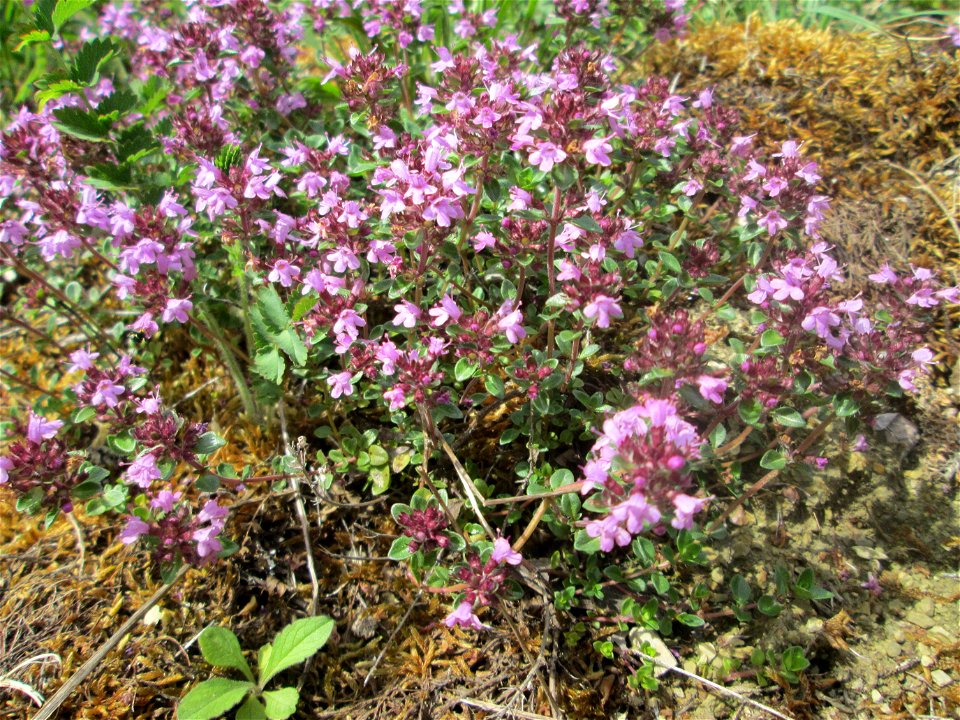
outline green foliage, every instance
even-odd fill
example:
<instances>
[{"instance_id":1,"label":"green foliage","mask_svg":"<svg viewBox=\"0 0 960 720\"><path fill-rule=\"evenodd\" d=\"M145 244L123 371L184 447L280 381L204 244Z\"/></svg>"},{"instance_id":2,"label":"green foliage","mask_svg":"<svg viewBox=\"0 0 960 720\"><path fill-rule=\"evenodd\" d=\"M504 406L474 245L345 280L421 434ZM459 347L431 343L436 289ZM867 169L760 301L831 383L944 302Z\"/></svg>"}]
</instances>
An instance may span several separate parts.
<instances>
[{"instance_id":1,"label":"green foliage","mask_svg":"<svg viewBox=\"0 0 960 720\"><path fill-rule=\"evenodd\" d=\"M182 720L209 720L222 715L240 704L235 717L239 720L249 719L284 720L295 713L299 695L295 687L283 687L277 690L264 690L265 685L279 673L308 659L325 645L334 627L334 622L330 617L318 616L296 620L278 633L273 642L262 647L258 653L258 676L256 680L236 637L228 628L209 627L198 637L203 658L212 666L238 670L247 679L242 681L223 678L213 678L200 682L183 697L177 707L177 719Z\"/></svg>"}]
</instances>

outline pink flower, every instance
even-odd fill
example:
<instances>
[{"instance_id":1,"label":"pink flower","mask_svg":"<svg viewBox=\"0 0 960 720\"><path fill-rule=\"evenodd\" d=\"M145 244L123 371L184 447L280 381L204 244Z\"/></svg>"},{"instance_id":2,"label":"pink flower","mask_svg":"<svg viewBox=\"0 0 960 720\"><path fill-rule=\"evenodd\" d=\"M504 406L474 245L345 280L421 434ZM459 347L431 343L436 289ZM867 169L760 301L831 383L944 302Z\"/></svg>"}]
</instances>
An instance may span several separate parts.
<instances>
[{"instance_id":1,"label":"pink flower","mask_svg":"<svg viewBox=\"0 0 960 720\"><path fill-rule=\"evenodd\" d=\"M691 529L693 524L692 519L693 515L701 511L708 501L708 499L702 499L679 493L673 497L672 501L675 509L675 514L671 524L675 529Z\"/></svg>"},{"instance_id":2,"label":"pink flower","mask_svg":"<svg viewBox=\"0 0 960 720\"><path fill-rule=\"evenodd\" d=\"M150 502L150 507L161 511L165 513L171 513L175 504L179 501L183 494L182 492L175 492L165 489L155 495Z\"/></svg>"},{"instance_id":3,"label":"pink flower","mask_svg":"<svg viewBox=\"0 0 960 720\"><path fill-rule=\"evenodd\" d=\"M554 165L562 162L567 156L566 152L552 142L539 142L529 156L529 160L532 165L538 166L539 170L543 172L550 172Z\"/></svg>"},{"instance_id":4,"label":"pink flower","mask_svg":"<svg viewBox=\"0 0 960 720\"><path fill-rule=\"evenodd\" d=\"M480 231L473 239L473 247L476 252L480 252L485 249L495 247L496 239L490 232L484 231Z\"/></svg>"},{"instance_id":5,"label":"pink flower","mask_svg":"<svg viewBox=\"0 0 960 720\"><path fill-rule=\"evenodd\" d=\"M501 308L500 312L509 312L498 321L498 328L503 331L509 341L514 344L526 336L526 332L522 325L523 317L521 310L508 311L512 305L508 302Z\"/></svg>"},{"instance_id":6,"label":"pink flower","mask_svg":"<svg viewBox=\"0 0 960 720\"><path fill-rule=\"evenodd\" d=\"M763 226L771 237L781 230L785 229L788 225L788 221L784 218L774 209L769 212L757 221L759 225Z\"/></svg>"},{"instance_id":7,"label":"pink flower","mask_svg":"<svg viewBox=\"0 0 960 720\"><path fill-rule=\"evenodd\" d=\"M532 197L530 193L518 187L515 186L510 188L509 193L511 201L507 208L508 211L523 210L527 209L532 201Z\"/></svg>"},{"instance_id":8,"label":"pink flower","mask_svg":"<svg viewBox=\"0 0 960 720\"><path fill-rule=\"evenodd\" d=\"M384 392L383 398L389 402L389 410L394 411L401 409L406 403L406 396L402 387L398 385Z\"/></svg>"},{"instance_id":9,"label":"pink flower","mask_svg":"<svg viewBox=\"0 0 960 720\"><path fill-rule=\"evenodd\" d=\"M63 421L57 420L49 421L44 417L36 415L31 411L29 415L27 430L27 437L28 441L39 446L44 439L52 439L63 425Z\"/></svg>"},{"instance_id":10,"label":"pink flower","mask_svg":"<svg viewBox=\"0 0 960 720\"><path fill-rule=\"evenodd\" d=\"M718 378L707 375L702 375L697 378L697 383L700 394L704 399L717 404L723 404L723 394L727 388L727 382L722 378Z\"/></svg>"},{"instance_id":11,"label":"pink flower","mask_svg":"<svg viewBox=\"0 0 960 720\"><path fill-rule=\"evenodd\" d=\"M197 543L196 549L197 555L201 558L205 558L215 554L222 550L222 543L217 537L223 529L214 525L194 530L190 538Z\"/></svg>"},{"instance_id":12,"label":"pink flower","mask_svg":"<svg viewBox=\"0 0 960 720\"><path fill-rule=\"evenodd\" d=\"M132 544L141 536L150 533L151 527L147 523L140 519L135 517L129 517L126 525L120 534L120 539L123 544Z\"/></svg>"},{"instance_id":13,"label":"pink flower","mask_svg":"<svg viewBox=\"0 0 960 720\"><path fill-rule=\"evenodd\" d=\"M157 465L155 456L149 452L136 459L127 469L126 477L134 484L143 489L149 488L152 482L161 478L162 474Z\"/></svg>"},{"instance_id":14,"label":"pink flower","mask_svg":"<svg viewBox=\"0 0 960 720\"><path fill-rule=\"evenodd\" d=\"M429 309L429 315L434 318L432 325L439 328L448 322L457 323L461 317L462 313L454 301L449 295L445 294L441 300L439 306Z\"/></svg>"},{"instance_id":15,"label":"pink flower","mask_svg":"<svg viewBox=\"0 0 960 720\"><path fill-rule=\"evenodd\" d=\"M890 267L888 264L884 264L878 272L869 275L868 278L872 281L879 284L890 284L898 282L898 277Z\"/></svg>"},{"instance_id":16,"label":"pink flower","mask_svg":"<svg viewBox=\"0 0 960 720\"><path fill-rule=\"evenodd\" d=\"M421 309L408 301L403 301L393 307L397 314L393 320L394 326L402 326L408 328L413 328L422 314Z\"/></svg>"},{"instance_id":17,"label":"pink flower","mask_svg":"<svg viewBox=\"0 0 960 720\"><path fill-rule=\"evenodd\" d=\"M612 145L608 142L609 137L594 138L584 142L583 147L587 163L598 165L605 167L611 165L611 159L607 153L612 151Z\"/></svg>"},{"instance_id":18,"label":"pink flower","mask_svg":"<svg viewBox=\"0 0 960 720\"><path fill-rule=\"evenodd\" d=\"M0 485L7 483L9 480L9 472L13 467L13 463L8 457L0 457Z\"/></svg>"},{"instance_id":19,"label":"pink flower","mask_svg":"<svg viewBox=\"0 0 960 720\"><path fill-rule=\"evenodd\" d=\"M141 333L148 338L153 337L159 329L159 325L155 321L152 313L146 311L129 326L130 330Z\"/></svg>"},{"instance_id":20,"label":"pink flower","mask_svg":"<svg viewBox=\"0 0 960 720\"><path fill-rule=\"evenodd\" d=\"M96 407L103 405L110 407L116 407L119 402L119 396L125 392L124 386L114 384L109 380L104 379L98 383L95 390L90 399L91 404Z\"/></svg>"},{"instance_id":21,"label":"pink flower","mask_svg":"<svg viewBox=\"0 0 960 720\"><path fill-rule=\"evenodd\" d=\"M162 322L169 323L174 321L185 324L189 321L188 313L192 310L193 306L189 298L180 299L174 298L168 299L164 310L162 314Z\"/></svg>"},{"instance_id":22,"label":"pink flower","mask_svg":"<svg viewBox=\"0 0 960 720\"><path fill-rule=\"evenodd\" d=\"M278 259L274 264L268 276L268 280L274 283L279 282L283 288L290 287L293 283L294 279L300 276L300 268L283 259Z\"/></svg>"},{"instance_id":23,"label":"pink flower","mask_svg":"<svg viewBox=\"0 0 960 720\"><path fill-rule=\"evenodd\" d=\"M493 551L490 559L495 563L500 564L505 563L516 566L520 564L523 559L521 554L513 550L509 541L505 538L501 537L496 539Z\"/></svg>"},{"instance_id":24,"label":"pink flower","mask_svg":"<svg viewBox=\"0 0 960 720\"><path fill-rule=\"evenodd\" d=\"M473 611L473 605L468 601L464 600L460 605L445 618L444 623L451 628L458 626L470 629L479 630L485 629L489 627L482 624L477 616Z\"/></svg>"},{"instance_id":25,"label":"pink flower","mask_svg":"<svg viewBox=\"0 0 960 720\"><path fill-rule=\"evenodd\" d=\"M353 394L354 390L352 384L352 375L348 370L340 373L334 374L328 377L326 381L331 388L331 398L338 398L342 396L349 396Z\"/></svg>"},{"instance_id":26,"label":"pink flower","mask_svg":"<svg viewBox=\"0 0 960 720\"><path fill-rule=\"evenodd\" d=\"M583 313L586 318L591 319L596 318L596 323L599 328L609 328L611 318L622 318L623 314L622 310L615 299L605 295L599 294L584 308Z\"/></svg>"}]
</instances>

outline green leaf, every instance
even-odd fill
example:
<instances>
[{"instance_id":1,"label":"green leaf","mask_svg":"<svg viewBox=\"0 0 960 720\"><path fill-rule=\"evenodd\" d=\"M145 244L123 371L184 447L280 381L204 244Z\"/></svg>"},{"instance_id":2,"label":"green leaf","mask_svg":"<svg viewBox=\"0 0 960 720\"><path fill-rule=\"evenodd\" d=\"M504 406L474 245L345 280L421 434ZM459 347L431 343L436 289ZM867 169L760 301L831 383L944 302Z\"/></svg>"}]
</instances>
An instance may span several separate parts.
<instances>
[{"instance_id":1,"label":"green leaf","mask_svg":"<svg viewBox=\"0 0 960 720\"><path fill-rule=\"evenodd\" d=\"M109 126L101 121L97 115L72 107L66 107L54 110L54 116L58 119L53 124L57 129L66 134L93 142L101 142L108 139Z\"/></svg>"},{"instance_id":2,"label":"green leaf","mask_svg":"<svg viewBox=\"0 0 960 720\"><path fill-rule=\"evenodd\" d=\"M291 318L293 322L298 322L311 310L317 305L318 301L317 297L312 295L305 295L298 300L293 309Z\"/></svg>"},{"instance_id":3,"label":"green leaf","mask_svg":"<svg viewBox=\"0 0 960 720\"><path fill-rule=\"evenodd\" d=\"M266 703L266 714L269 720L285 720L295 713L299 697L298 691L293 687L284 687L275 691L267 691L263 693L263 698Z\"/></svg>"},{"instance_id":4,"label":"green leaf","mask_svg":"<svg viewBox=\"0 0 960 720\"><path fill-rule=\"evenodd\" d=\"M706 622L699 616L687 613L681 613L676 616L676 620L682 624L691 627L702 627Z\"/></svg>"},{"instance_id":5,"label":"green leaf","mask_svg":"<svg viewBox=\"0 0 960 720\"><path fill-rule=\"evenodd\" d=\"M261 376L277 385L281 385L285 369L285 362L279 351L276 347L271 347L256 354L254 361L254 370Z\"/></svg>"},{"instance_id":6,"label":"green leaf","mask_svg":"<svg viewBox=\"0 0 960 720\"><path fill-rule=\"evenodd\" d=\"M574 540L574 547L577 551L592 555L600 551L600 537L593 538L588 535L585 530L580 529L576 532Z\"/></svg>"},{"instance_id":7,"label":"green leaf","mask_svg":"<svg viewBox=\"0 0 960 720\"><path fill-rule=\"evenodd\" d=\"M767 616L772 617L778 616L782 609L782 607L771 595L762 595L757 602L757 608L759 612Z\"/></svg>"},{"instance_id":8,"label":"green leaf","mask_svg":"<svg viewBox=\"0 0 960 720\"><path fill-rule=\"evenodd\" d=\"M780 470L787 466L787 458L779 451L771 449L764 454L760 461L760 466L769 470Z\"/></svg>"},{"instance_id":9,"label":"green leaf","mask_svg":"<svg viewBox=\"0 0 960 720\"><path fill-rule=\"evenodd\" d=\"M52 22L57 32L73 15L94 4L95 0L58 0L52 14Z\"/></svg>"},{"instance_id":10,"label":"green leaf","mask_svg":"<svg viewBox=\"0 0 960 720\"><path fill-rule=\"evenodd\" d=\"M43 87L35 96L41 110L48 101L59 98L67 94L83 90L83 86L71 80L61 79L45 84L41 81L38 81L38 87Z\"/></svg>"},{"instance_id":11,"label":"green leaf","mask_svg":"<svg viewBox=\"0 0 960 720\"><path fill-rule=\"evenodd\" d=\"M484 377L484 385L487 392L498 399L503 397L505 392L505 388L503 380L497 375L491 374Z\"/></svg>"},{"instance_id":12,"label":"green leaf","mask_svg":"<svg viewBox=\"0 0 960 720\"><path fill-rule=\"evenodd\" d=\"M371 492L376 496L384 493L390 488L391 472L389 465L383 465L370 468L368 476L371 482Z\"/></svg>"},{"instance_id":13,"label":"green leaf","mask_svg":"<svg viewBox=\"0 0 960 720\"><path fill-rule=\"evenodd\" d=\"M24 34L20 38L20 43L14 48L14 52L19 52L24 48L34 44L44 43L51 40L51 34L46 30L33 30Z\"/></svg>"},{"instance_id":14,"label":"green leaf","mask_svg":"<svg viewBox=\"0 0 960 720\"><path fill-rule=\"evenodd\" d=\"M214 626L204 630L199 637L199 643L204 659L213 666L231 668L241 671L250 682L254 682L254 677L247 662L244 657L238 640L234 633L226 628Z\"/></svg>"},{"instance_id":15,"label":"green leaf","mask_svg":"<svg viewBox=\"0 0 960 720\"><path fill-rule=\"evenodd\" d=\"M277 636L272 644L265 666L260 668L260 687L264 686L268 681L281 671L306 660L318 651L327 641L334 627L334 622L330 617L318 616L297 620L282 630Z\"/></svg>"},{"instance_id":16,"label":"green leaf","mask_svg":"<svg viewBox=\"0 0 960 720\"><path fill-rule=\"evenodd\" d=\"M52 36L56 30L52 17L54 11L57 3L56 0L39 0L34 7L34 18L36 27L41 31L45 31Z\"/></svg>"},{"instance_id":17,"label":"green leaf","mask_svg":"<svg viewBox=\"0 0 960 720\"><path fill-rule=\"evenodd\" d=\"M216 433L209 431L202 434L198 439L194 450L197 454L208 455L214 452L218 449L226 445L226 441Z\"/></svg>"},{"instance_id":18,"label":"green leaf","mask_svg":"<svg viewBox=\"0 0 960 720\"><path fill-rule=\"evenodd\" d=\"M137 98L135 94L128 90L124 89L115 91L98 103L97 112L101 117L109 115L118 117L130 111L136 106Z\"/></svg>"},{"instance_id":19,"label":"green leaf","mask_svg":"<svg viewBox=\"0 0 960 720\"><path fill-rule=\"evenodd\" d=\"M267 720L267 716L266 709L259 699L253 695L249 695L237 711L235 720Z\"/></svg>"},{"instance_id":20,"label":"green leaf","mask_svg":"<svg viewBox=\"0 0 960 720\"><path fill-rule=\"evenodd\" d=\"M291 322L285 306L274 286L266 286L260 290L257 296L257 306L260 311L265 322L272 331L279 334L288 328Z\"/></svg>"},{"instance_id":21,"label":"green leaf","mask_svg":"<svg viewBox=\"0 0 960 720\"><path fill-rule=\"evenodd\" d=\"M785 341L784 337L775 329L770 328L764 331L761 336L760 343L761 347L766 348L775 347L784 343Z\"/></svg>"},{"instance_id":22,"label":"green leaf","mask_svg":"<svg viewBox=\"0 0 960 720\"><path fill-rule=\"evenodd\" d=\"M151 131L145 128L141 123L123 130L118 137L116 145L116 155L121 161L130 163L135 162L159 148L159 145Z\"/></svg>"},{"instance_id":23,"label":"green leaf","mask_svg":"<svg viewBox=\"0 0 960 720\"><path fill-rule=\"evenodd\" d=\"M96 39L85 42L76 56L69 76L75 82L86 85L92 85L97 81L101 67L117 54L118 48L111 39L96 38Z\"/></svg>"},{"instance_id":24,"label":"green leaf","mask_svg":"<svg viewBox=\"0 0 960 720\"><path fill-rule=\"evenodd\" d=\"M469 358L464 357L459 360L456 364L454 370L455 377L458 382L464 382L473 376L479 368L468 359Z\"/></svg>"},{"instance_id":25,"label":"green leaf","mask_svg":"<svg viewBox=\"0 0 960 720\"><path fill-rule=\"evenodd\" d=\"M668 252L662 251L657 254L664 266L673 273L678 275L682 272L682 268L679 262L675 256Z\"/></svg>"},{"instance_id":26,"label":"green leaf","mask_svg":"<svg viewBox=\"0 0 960 720\"><path fill-rule=\"evenodd\" d=\"M291 327L275 337L275 341L277 346L284 351L294 364L299 367L305 365L307 358L307 348L295 330Z\"/></svg>"},{"instance_id":27,"label":"green leaf","mask_svg":"<svg viewBox=\"0 0 960 720\"><path fill-rule=\"evenodd\" d=\"M201 683L192 689L180 702L177 707L177 720L210 720L222 715L235 706L253 689L254 685L249 682L232 680L224 678L212 678Z\"/></svg>"},{"instance_id":28,"label":"green leaf","mask_svg":"<svg viewBox=\"0 0 960 720\"><path fill-rule=\"evenodd\" d=\"M806 422L800 413L793 408L785 407L778 407L772 413L773 419L780 424L787 427L800 428L806 427Z\"/></svg>"},{"instance_id":29,"label":"green leaf","mask_svg":"<svg viewBox=\"0 0 960 720\"><path fill-rule=\"evenodd\" d=\"M756 425L759 421L763 413L763 408L760 402L755 397L751 399L741 402L738 408L738 414L745 423L749 425Z\"/></svg>"},{"instance_id":30,"label":"green leaf","mask_svg":"<svg viewBox=\"0 0 960 720\"><path fill-rule=\"evenodd\" d=\"M87 480L74 486L71 490L71 495L75 498L83 501L88 500L97 495L101 491L101 487L100 483L92 480Z\"/></svg>"},{"instance_id":31,"label":"green leaf","mask_svg":"<svg viewBox=\"0 0 960 720\"><path fill-rule=\"evenodd\" d=\"M749 584L741 574L735 574L731 581L731 592L735 603L739 606L745 605L751 600L752 592Z\"/></svg>"},{"instance_id":32,"label":"green leaf","mask_svg":"<svg viewBox=\"0 0 960 720\"><path fill-rule=\"evenodd\" d=\"M791 646L786 649L783 654L781 663L783 668L790 672L799 672L809 667L810 663L805 657L802 647L796 646Z\"/></svg>"},{"instance_id":33,"label":"green leaf","mask_svg":"<svg viewBox=\"0 0 960 720\"><path fill-rule=\"evenodd\" d=\"M859 409L858 404L848 397L841 396L837 396L834 403L834 407L837 417L844 418L856 414Z\"/></svg>"},{"instance_id":34,"label":"green leaf","mask_svg":"<svg viewBox=\"0 0 960 720\"><path fill-rule=\"evenodd\" d=\"M401 535L394 540L388 552L388 557L395 561L402 561L407 559L413 554L409 549L411 538L407 536Z\"/></svg>"},{"instance_id":35,"label":"green leaf","mask_svg":"<svg viewBox=\"0 0 960 720\"><path fill-rule=\"evenodd\" d=\"M16 511L31 515L35 514L39 509L44 496L43 488L36 486L17 499L16 504Z\"/></svg>"},{"instance_id":36,"label":"green leaf","mask_svg":"<svg viewBox=\"0 0 960 720\"><path fill-rule=\"evenodd\" d=\"M592 216L586 215L571 220L571 223L576 226L587 231L597 233L602 233L602 228Z\"/></svg>"}]
</instances>

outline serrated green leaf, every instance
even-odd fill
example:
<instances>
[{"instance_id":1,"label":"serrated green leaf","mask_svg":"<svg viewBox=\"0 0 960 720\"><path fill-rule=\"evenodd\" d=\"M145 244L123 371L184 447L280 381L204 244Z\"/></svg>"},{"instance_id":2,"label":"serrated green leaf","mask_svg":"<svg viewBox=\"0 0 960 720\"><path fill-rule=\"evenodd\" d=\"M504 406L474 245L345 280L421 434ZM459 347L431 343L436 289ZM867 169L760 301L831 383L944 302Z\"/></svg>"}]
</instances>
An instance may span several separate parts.
<instances>
[{"instance_id":1,"label":"serrated green leaf","mask_svg":"<svg viewBox=\"0 0 960 720\"><path fill-rule=\"evenodd\" d=\"M267 380L277 385L281 385L285 369L285 362L278 348L272 347L257 353L254 359L254 371Z\"/></svg>"},{"instance_id":2,"label":"serrated green leaf","mask_svg":"<svg viewBox=\"0 0 960 720\"><path fill-rule=\"evenodd\" d=\"M67 107L54 110L54 115L57 119L53 124L60 132L93 142L102 142L108 139L109 125L99 119L96 114L86 112L78 108Z\"/></svg>"},{"instance_id":3,"label":"serrated green leaf","mask_svg":"<svg viewBox=\"0 0 960 720\"><path fill-rule=\"evenodd\" d=\"M226 628L214 626L205 629L199 637L199 643L204 659L213 666L231 668L241 671L250 682L254 682L254 676L247 662L244 657L238 640L234 633Z\"/></svg>"},{"instance_id":4,"label":"serrated green leaf","mask_svg":"<svg viewBox=\"0 0 960 720\"><path fill-rule=\"evenodd\" d=\"M54 79L49 82L38 81L38 85L41 89L36 93L36 99L41 110L46 103L52 100L57 99L65 95L84 90L83 86L71 80L61 79Z\"/></svg>"},{"instance_id":5,"label":"serrated green leaf","mask_svg":"<svg viewBox=\"0 0 960 720\"><path fill-rule=\"evenodd\" d=\"M130 163L134 162L157 149L159 145L152 132L141 124L138 124L123 130L118 137L116 145L116 154L119 160Z\"/></svg>"},{"instance_id":6,"label":"serrated green leaf","mask_svg":"<svg viewBox=\"0 0 960 720\"><path fill-rule=\"evenodd\" d=\"M34 7L34 19L36 27L52 36L56 31L52 16L58 0L38 0Z\"/></svg>"},{"instance_id":7,"label":"serrated green leaf","mask_svg":"<svg viewBox=\"0 0 960 720\"><path fill-rule=\"evenodd\" d=\"M94 4L95 0L58 0L52 14L52 22L57 32L73 15Z\"/></svg>"},{"instance_id":8,"label":"serrated green leaf","mask_svg":"<svg viewBox=\"0 0 960 720\"><path fill-rule=\"evenodd\" d=\"M286 330L290 325L290 319L285 306L274 286L266 286L259 291L257 297L257 306L267 327L274 333L279 334Z\"/></svg>"},{"instance_id":9,"label":"serrated green leaf","mask_svg":"<svg viewBox=\"0 0 960 720\"><path fill-rule=\"evenodd\" d=\"M269 720L285 720L295 713L299 698L299 694L295 687L283 687L278 690L263 692L263 698L266 703L266 713Z\"/></svg>"},{"instance_id":10,"label":"serrated green leaf","mask_svg":"<svg viewBox=\"0 0 960 720\"><path fill-rule=\"evenodd\" d=\"M304 661L316 653L327 641L334 627L334 623L331 618L323 616L305 618L295 621L281 631L274 640L265 665L260 668L260 687L262 687L279 672Z\"/></svg>"},{"instance_id":11,"label":"serrated green leaf","mask_svg":"<svg viewBox=\"0 0 960 720\"><path fill-rule=\"evenodd\" d=\"M31 45L47 42L51 40L51 34L46 30L33 30L20 36L20 42L14 47L14 52L18 52Z\"/></svg>"},{"instance_id":12,"label":"serrated green leaf","mask_svg":"<svg viewBox=\"0 0 960 720\"><path fill-rule=\"evenodd\" d=\"M84 43L74 60L70 74L71 80L84 85L93 85L97 81L101 67L117 54L118 48L110 38L97 38Z\"/></svg>"},{"instance_id":13,"label":"serrated green leaf","mask_svg":"<svg viewBox=\"0 0 960 720\"><path fill-rule=\"evenodd\" d=\"M251 682L233 680L222 678L212 678L202 682L191 690L180 702L177 707L177 720L209 720L218 717L237 705L254 686Z\"/></svg>"},{"instance_id":14,"label":"serrated green leaf","mask_svg":"<svg viewBox=\"0 0 960 720\"><path fill-rule=\"evenodd\" d=\"M130 111L136 106L137 100L136 95L132 92L125 89L121 89L113 92L105 98L100 101L97 106L97 111L100 116L114 116L115 113L117 117Z\"/></svg>"}]
</instances>

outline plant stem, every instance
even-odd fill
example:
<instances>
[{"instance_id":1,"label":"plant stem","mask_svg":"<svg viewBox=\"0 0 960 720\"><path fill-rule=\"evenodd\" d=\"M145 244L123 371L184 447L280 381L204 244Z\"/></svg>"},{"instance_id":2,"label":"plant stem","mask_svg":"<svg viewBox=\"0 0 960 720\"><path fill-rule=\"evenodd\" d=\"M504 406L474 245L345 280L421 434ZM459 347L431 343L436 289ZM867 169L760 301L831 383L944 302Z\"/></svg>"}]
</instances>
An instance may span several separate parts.
<instances>
[{"instance_id":1,"label":"plant stem","mask_svg":"<svg viewBox=\"0 0 960 720\"><path fill-rule=\"evenodd\" d=\"M201 308L198 313L203 320L204 326L198 323L194 325L213 342L219 351L222 359L235 384L245 411L249 418L256 422L260 422L261 416L259 408L246 381L244 374L238 363L233 350L224 338L220 329L211 315Z\"/></svg>"}]
</instances>

